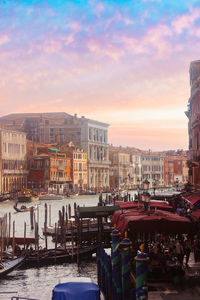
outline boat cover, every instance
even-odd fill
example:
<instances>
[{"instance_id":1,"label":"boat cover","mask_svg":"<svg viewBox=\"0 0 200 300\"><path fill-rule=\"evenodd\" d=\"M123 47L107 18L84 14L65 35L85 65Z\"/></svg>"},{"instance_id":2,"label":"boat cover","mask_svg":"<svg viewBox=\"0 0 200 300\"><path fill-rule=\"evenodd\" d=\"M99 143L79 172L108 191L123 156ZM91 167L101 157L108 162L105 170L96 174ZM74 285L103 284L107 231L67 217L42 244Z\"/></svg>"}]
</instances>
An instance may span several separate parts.
<instances>
[{"instance_id":1,"label":"boat cover","mask_svg":"<svg viewBox=\"0 0 200 300\"><path fill-rule=\"evenodd\" d=\"M142 209L137 210L133 209L129 209L131 210L126 210L116 211L112 217L111 221L111 225L117 224L115 225L122 235L128 228L134 232L144 232L148 233L152 232L169 233L186 233L190 232L191 228L191 221L184 217L179 216L179 215L164 211L159 210L155 211L145 211Z\"/></svg>"},{"instance_id":2,"label":"boat cover","mask_svg":"<svg viewBox=\"0 0 200 300\"><path fill-rule=\"evenodd\" d=\"M145 206L144 205L142 201L139 202L135 201L131 201L129 202L116 202L116 205L120 206L121 209L140 208ZM150 201L149 206L150 204L150 208L154 209L156 208L170 211L174 210L172 209L174 208L167 203L163 201Z\"/></svg>"},{"instance_id":3,"label":"boat cover","mask_svg":"<svg viewBox=\"0 0 200 300\"><path fill-rule=\"evenodd\" d=\"M52 300L100 300L100 291L98 285L94 283L88 282L66 282L68 283L64 283L56 285L53 290Z\"/></svg>"}]
</instances>

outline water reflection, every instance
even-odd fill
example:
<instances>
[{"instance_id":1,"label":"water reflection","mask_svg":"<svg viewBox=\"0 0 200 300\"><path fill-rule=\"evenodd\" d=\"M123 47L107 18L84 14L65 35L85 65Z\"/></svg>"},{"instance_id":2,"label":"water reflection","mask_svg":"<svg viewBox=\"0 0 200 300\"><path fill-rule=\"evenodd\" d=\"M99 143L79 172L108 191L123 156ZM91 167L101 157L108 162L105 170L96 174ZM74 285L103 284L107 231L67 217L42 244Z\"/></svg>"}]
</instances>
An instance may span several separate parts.
<instances>
[{"instance_id":1,"label":"water reflection","mask_svg":"<svg viewBox=\"0 0 200 300\"><path fill-rule=\"evenodd\" d=\"M53 287L57 284L71 280L72 278L89 277L96 283L97 278L95 260L94 262L83 262L79 268L75 263L71 264L56 265L45 267L39 269L15 270L4 279L0 279L0 292L17 292L13 294L0 294L0 300L12 299L10 298L17 295L42 300L50 300ZM39 223L40 245L44 247L44 240L42 236L42 229L44 222L44 204L47 203L48 207L51 206L51 225L58 221L58 212L63 206L70 204L72 209L72 216L74 212L74 201L80 206L95 206L98 202L98 195L93 195L91 196L79 196L73 199L69 198L58 200L39 201ZM16 232L15 236L23 236L24 232L24 221L27 225L27 237L34 237L34 232L30 227L30 212L19 213L15 213L13 208L14 202L8 201L0 203L0 210L1 214L12 212L12 222L15 221ZM54 245L51 241L51 236L48 239L48 247L54 247ZM26 206L30 206L33 204L29 204ZM36 221L37 219L37 211L36 213Z\"/></svg>"}]
</instances>

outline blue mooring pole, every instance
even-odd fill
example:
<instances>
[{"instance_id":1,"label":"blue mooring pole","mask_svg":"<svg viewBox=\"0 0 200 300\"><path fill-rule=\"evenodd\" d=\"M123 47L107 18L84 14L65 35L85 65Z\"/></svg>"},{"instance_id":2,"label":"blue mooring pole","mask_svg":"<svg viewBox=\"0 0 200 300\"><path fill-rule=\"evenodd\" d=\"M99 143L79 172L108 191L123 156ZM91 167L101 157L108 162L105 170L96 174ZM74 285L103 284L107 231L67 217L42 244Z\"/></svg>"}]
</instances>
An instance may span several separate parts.
<instances>
[{"instance_id":1,"label":"blue mooring pole","mask_svg":"<svg viewBox=\"0 0 200 300\"><path fill-rule=\"evenodd\" d=\"M143 253L144 249L144 245L141 245L141 250L135 258L136 262L136 299L139 300L147 300L148 298L147 275L147 268L148 264L147 263L149 259L146 253Z\"/></svg>"},{"instance_id":2,"label":"blue mooring pole","mask_svg":"<svg viewBox=\"0 0 200 300\"><path fill-rule=\"evenodd\" d=\"M121 250L121 255L122 263L121 261L122 275L122 290L123 300L129 300L131 296L131 281L130 274L131 270L130 259L130 240L131 239L127 238L127 233L125 233L125 238L121 241L120 245L122 252Z\"/></svg>"},{"instance_id":3,"label":"blue mooring pole","mask_svg":"<svg viewBox=\"0 0 200 300\"><path fill-rule=\"evenodd\" d=\"M114 229L111 234L112 238L112 281L113 289L112 287L113 296L113 300L122 300L122 291L121 274L120 255L119 244L120 246L120 232L117 230L115 225Z\"/></svg>"}]
</instances>

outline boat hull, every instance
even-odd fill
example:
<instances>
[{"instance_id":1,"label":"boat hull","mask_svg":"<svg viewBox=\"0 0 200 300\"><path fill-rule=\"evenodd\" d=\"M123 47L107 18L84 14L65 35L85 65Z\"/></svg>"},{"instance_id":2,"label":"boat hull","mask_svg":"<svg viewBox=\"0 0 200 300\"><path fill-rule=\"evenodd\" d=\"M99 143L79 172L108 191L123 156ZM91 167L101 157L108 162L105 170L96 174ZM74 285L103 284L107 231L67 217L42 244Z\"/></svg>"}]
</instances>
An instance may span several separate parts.
<instances>
[{"instance_id":1,"label":"boat hull","mask_svg":"<svg viewBox=\"0 0 200 300\"><path fill-rule=\"evenodd\" d=\"M55 249L45 250L40 251L39 254L27 254L25 261L22 267L23 268L39 267L51 265L56 264L68 263L76 261L77 257L77 253L79 256L79 258L89 258L94 253L96 253L97 246L89 246L91 247L81 248L80 247L79 252L78 254L76 247L74 250L72 256L72 249L65 250L57 249L55 253Z\"/></svg>"},{"instance_id":2,"label":"boat hull","mask_svg":"<svg viewBox=\"0 0 200 300\"><path fill-rule=\"evenodd\" d=\"M0 271L0 278L3 277L14 270L14 269L18 268L23 264L25 259L25 255L22 256L15 259L9 260L1 263L0 266L1 266Z\"/></svg>"}]
</instances>

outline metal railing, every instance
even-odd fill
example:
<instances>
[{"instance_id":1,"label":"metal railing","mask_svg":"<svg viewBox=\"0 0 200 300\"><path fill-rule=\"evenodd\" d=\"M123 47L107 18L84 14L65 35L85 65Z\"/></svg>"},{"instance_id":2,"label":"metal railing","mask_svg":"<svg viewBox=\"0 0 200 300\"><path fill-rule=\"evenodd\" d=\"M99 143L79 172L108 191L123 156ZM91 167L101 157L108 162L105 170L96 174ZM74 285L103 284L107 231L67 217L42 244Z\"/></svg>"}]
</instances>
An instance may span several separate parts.
<instances>
[{"instance_id":1,"label":"metal railing","mask_svg":"<svg viewBox=\"0 0 200 300\"><path fill-rule=\"evenodd\" d=\"M10 298L12 299L10 300L38 300L40 299L30 298L18 296L14 296Z\"/></svg>"}]
</instances>

